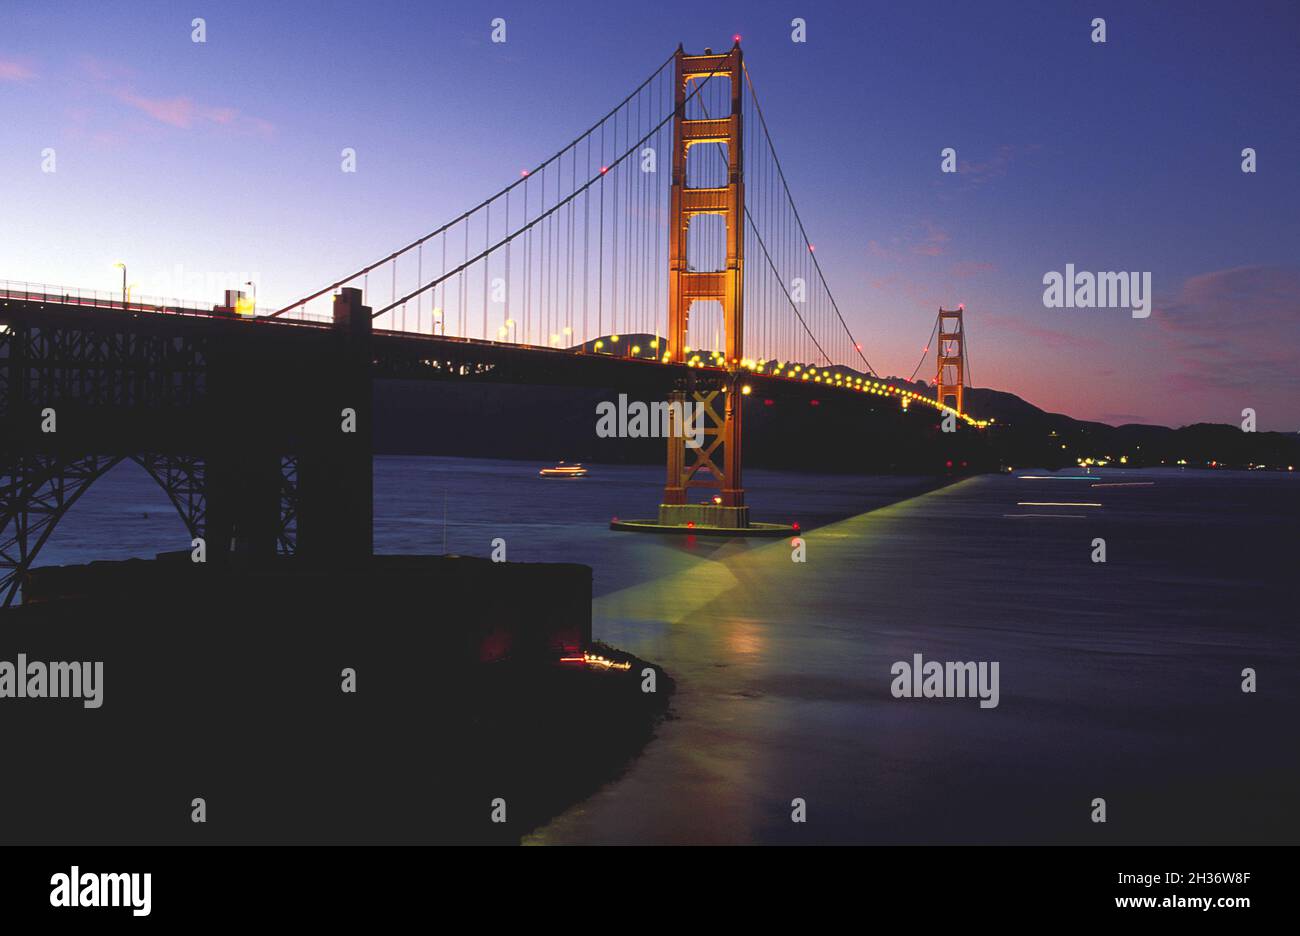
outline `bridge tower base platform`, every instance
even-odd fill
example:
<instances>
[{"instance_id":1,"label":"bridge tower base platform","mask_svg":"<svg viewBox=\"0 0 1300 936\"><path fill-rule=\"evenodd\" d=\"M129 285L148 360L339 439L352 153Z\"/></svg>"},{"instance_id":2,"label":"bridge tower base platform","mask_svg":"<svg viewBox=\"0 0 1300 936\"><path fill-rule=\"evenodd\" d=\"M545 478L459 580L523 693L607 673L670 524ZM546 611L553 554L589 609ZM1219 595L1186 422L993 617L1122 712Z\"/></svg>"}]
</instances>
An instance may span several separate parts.
<instances>
[{"instance_id":1,"label":"bridge tower base platform","mask_svg":"<svg viewBox=\"0 0 1300 936\"><path fill-rule=\"evenodd\" d=\"M616 517L610 521L610 529L620 531L688 535L739 537L771 537L776 538L797 535L799 531L797 525L749 521L743 526L726 526L695 522L688 513L674 511L665 517L664 508L679 508L708 510L710 505L661 505L659 520L622 520Z\"/></svg>"}]
</instances>

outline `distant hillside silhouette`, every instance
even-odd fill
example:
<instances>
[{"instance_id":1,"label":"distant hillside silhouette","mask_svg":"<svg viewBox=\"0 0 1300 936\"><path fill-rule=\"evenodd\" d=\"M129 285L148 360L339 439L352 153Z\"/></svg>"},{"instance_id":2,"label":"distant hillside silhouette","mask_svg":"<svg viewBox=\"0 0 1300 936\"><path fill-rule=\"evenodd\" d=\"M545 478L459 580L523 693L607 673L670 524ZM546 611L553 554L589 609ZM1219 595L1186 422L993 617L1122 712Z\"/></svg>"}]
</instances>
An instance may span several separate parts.
<instances>
[{"instance_id":1,"label":"distant hillside silhouette","mask_svg":"<svg viewBox=\"0 0 1300 936\"><path fill-rule=\"evenodd\" d=\"M1179 428L1134 424L1114 426L1045 411L1013 393L985 388L967 388L965 404L971 415L994 422L977 440L971 432L939 433L937 411L921 406L902 414L896 402L875 396L854 396L828 388L818 401L745 398L745 449L747 465L840 471L917 472L993 469L1010 466L1066 467L1087 459L1137 467L1185 463L1191 467L1279 468L1300 464L1300 437L1283 432L1243 432L1238 426L1203 423ZM619 388L546 387L464 382L379 381L376 385L376 447L384 453L457 455L519 459L658 464L664 459L664 442L659 439L600 439L595 436L596 405L618 397ZM659 353L655 334L607 335L578 346L590 353L653 358ZM931 396L935 389L922 381L875 377L871 378ZM871 376L851 368L835 368L851 376Z\"/></svg>"}]
</instances>

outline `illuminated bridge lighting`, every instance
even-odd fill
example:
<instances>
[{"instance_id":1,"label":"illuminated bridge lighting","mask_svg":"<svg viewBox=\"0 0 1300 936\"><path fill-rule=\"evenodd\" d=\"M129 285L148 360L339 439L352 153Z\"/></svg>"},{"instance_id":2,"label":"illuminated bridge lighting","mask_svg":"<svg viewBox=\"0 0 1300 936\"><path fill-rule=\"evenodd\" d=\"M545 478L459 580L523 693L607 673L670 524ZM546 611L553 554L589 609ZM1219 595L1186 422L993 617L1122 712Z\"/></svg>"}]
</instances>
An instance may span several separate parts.
<instances>
[{"instance_id":1,"label":"illuminated bridge lighting","mask_svg":"<svg viewBox=\"0 0 1300 936\"><path fill-rule=\"evenodd\" d=\"M623 671L630 670L631 662L616 662L605 657L588 652L584 652L582 656L560 657L560 663L578 663L587 665L597 669L608 670L619 670Z\"/></svg>"}]
</instances>

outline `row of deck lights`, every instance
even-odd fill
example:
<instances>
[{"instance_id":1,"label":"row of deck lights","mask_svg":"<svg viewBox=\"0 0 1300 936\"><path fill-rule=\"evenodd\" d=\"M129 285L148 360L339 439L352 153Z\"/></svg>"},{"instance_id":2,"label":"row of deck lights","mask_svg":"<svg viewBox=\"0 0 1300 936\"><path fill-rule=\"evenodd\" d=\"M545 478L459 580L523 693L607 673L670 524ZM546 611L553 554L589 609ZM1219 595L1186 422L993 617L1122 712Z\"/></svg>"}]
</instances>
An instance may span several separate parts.
<instances>
[{"instance_id":1,"label":"row of deck lights","mask_svg":"<svg viewBox=\"0 0 1300 936\"><path fill-rule=\"evenodd\" d=\"M919 403L940 410L953 413L972 426L984 428L995 420L977 420L933 399L911 391L902 390L886 383L868 380L860 376L847 376L840 372L778 361L746 358L735 361L741 368L758 373L793 380L809 381L876 395L898 397L904 410L912 403ZM691 367L725 367L727 362L723 352L694 349L686 345L686 366ZM660 340L656 338L649 343L656 353L650 357L670 364L673 356L667 350L660 358L658 351ZM604 340L597 340L592 347L598 353L605 348ZM630 349L632 356L640 356L642 348L634 344ZM614 335L610 337L611 343L618 343L621 337ZM747 385L743 392L751 392Z\"/></svg>"}]
</instances>

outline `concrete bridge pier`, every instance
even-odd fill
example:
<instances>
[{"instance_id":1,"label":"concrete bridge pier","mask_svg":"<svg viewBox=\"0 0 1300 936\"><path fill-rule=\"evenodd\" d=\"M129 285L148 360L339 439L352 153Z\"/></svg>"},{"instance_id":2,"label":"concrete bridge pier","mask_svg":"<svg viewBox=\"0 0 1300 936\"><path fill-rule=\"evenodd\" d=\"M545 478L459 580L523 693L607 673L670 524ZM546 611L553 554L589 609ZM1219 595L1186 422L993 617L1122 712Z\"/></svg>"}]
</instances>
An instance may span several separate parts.
<instances>
[{"instance_id":1,"label":"concrete bridge pier","mask_svg":"<svg viewBox=\"0 0 1300 936\"><path fill-rule=\"evenodd\" d=\"M345 287L334 299L334 342L329 351L329 366L318 370L324 378L314 382L312 397L304 401L304 428L297 472L297 554L306 561L323 564L367 561L373 553L373 364L371 308L362 304L361 290Z\"/></svg>"},{"instance_id":2,"label":"concrete bridge pier","mask_svg":"<svg viewBox=\"0 0 1300 936\"><path fill-rule=\"evenodd\" d=\"M228 553L255 558L270 558L276 556L281 524L281 482L280 457L273 451L258 450L215 453L207 459L205 482L206 510L205 536L208 546L209 561L218 561Z\"/></svg>"}]
</instances>

